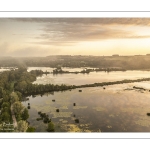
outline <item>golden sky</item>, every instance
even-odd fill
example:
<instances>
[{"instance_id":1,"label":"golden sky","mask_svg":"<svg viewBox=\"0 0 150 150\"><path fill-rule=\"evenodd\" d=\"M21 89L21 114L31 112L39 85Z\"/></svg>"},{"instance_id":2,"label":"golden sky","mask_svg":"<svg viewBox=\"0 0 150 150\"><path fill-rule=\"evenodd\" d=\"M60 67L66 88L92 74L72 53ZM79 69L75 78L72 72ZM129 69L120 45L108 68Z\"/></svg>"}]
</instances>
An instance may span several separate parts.
<instances>
[{"instance_id":1,"label":"golden sky","mask_svg":"<svg viewBox=\"0 0 150 150\"><path fill-rule=\"evenodd\" d=\"M144 55L150 52L150 18L0 18L0 56L37 56L60 55L101 55L107 56L115 54L124 55Z\"/></svg>"}]
</instances>

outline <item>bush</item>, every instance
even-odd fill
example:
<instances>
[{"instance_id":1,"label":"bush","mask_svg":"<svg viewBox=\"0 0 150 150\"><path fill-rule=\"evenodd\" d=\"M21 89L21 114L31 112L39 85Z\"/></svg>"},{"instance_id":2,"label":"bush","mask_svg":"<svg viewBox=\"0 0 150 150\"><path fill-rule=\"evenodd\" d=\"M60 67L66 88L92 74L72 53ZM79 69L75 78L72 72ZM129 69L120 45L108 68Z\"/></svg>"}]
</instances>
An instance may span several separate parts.
<instances>
[{"instance_id":1,"label":"bush","mask_svg":"<svg viewBox=\"0 0 150 150\"><path fill-rule=\"evenodd\" d=\"M75 119L75 123L79 123L79 119Z\"/></svg>"},{"instance_id":2,"label":"bush","mask_svg":"<svg viewBox=\"0 0 150 150\"><path fill-rule=\"evenodd\" d=\"M55 130L55 128L53 122L49 122L48 125L47 131L50 132L54 132Z\"/></svg>"},{"instance_id":3,"label":"bush","mask_svg":"<svg viewBox=\"0 0 150 150\"><path fill-rule=\"evenodd\" d=\"M48 123L52 121L47 117L45 118L44 118L43 122L46 123Z\"/></svg>"},{"instance_id":4,"label":"bush","mask_svg":"<svg viewBox=\"0 0 150 150\"><path fill-rule=\"evenodd\" d=\"M148 116L150 116L150 113L147 113Z\"/></svg>"},{"instance_id":5,"label":"bush","mask_svg":"<svg viewBox=\"0 0 150 150\"><path fill-rule=\"evenodd\" d=\"M28 127L27 131L25 132L35 132L36 128L32 127Z\"/></svg>"},{"instance_id":6,"label":"bush","mask_svg":"<svg viewBox=\"0 0 150 150\"><path fill-rule=\"evenodd\" d=\"M45 118L46 117L46 113L42 113L39 115L43 118Z\"/></svg>"},{"instance_id":7,"label":"bush","mask_svg":"<svg viewBox=\"0 0 150 150\"><path fill-rule=\"evenodd\" d=\"M41 113L39 110L38 114L40 115Z\"/></svg>"},{"instance_id":8,"label":"bush","mask_svg":"<svg viewBox=\"0 0 150 150\"><path fill-rule=\"evenodd\" d=\"M38 120L43 120L43 118L38 118L35 120L40 121Z\"/></svg>"},{"instance_id":9,"label":"bush","mask_svg":"<svg viewBox=\"0 0 150 150\"><path fill-rule=\"evenodd\" d=\"M59 112L59 109L56 109L56 112Z\"/></svg>"}]
</instances>

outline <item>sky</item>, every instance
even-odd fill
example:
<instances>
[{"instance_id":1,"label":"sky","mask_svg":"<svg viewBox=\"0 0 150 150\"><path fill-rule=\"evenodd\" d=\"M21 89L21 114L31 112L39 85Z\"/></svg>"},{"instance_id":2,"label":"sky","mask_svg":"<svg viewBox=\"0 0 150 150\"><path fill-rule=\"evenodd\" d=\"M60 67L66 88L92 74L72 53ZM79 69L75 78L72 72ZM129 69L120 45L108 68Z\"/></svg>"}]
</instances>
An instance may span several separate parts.
<instances>
[{"instance_id":1,"label":"sky","mask_svg":"<svg viewBox=\"0 0 150 150\"><path fill-rule=\"evenodd\" d=\"M0 18L0 56L26 57L39 57L39 56L43 57L53 55L84 55L105 56L109 56L114 54L125 55L144 55L150 53L150 18Z\"/></svg>"}]
</instances>

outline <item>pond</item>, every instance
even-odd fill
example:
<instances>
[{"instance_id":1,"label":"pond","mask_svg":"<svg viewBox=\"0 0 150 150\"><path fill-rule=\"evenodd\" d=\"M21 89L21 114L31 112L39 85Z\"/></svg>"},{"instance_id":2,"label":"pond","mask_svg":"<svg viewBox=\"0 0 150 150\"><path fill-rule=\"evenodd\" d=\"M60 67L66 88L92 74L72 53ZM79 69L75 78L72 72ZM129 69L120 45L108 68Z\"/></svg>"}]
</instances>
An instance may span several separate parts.
<instances>
[{"instance_id":1,"label":"pond","mask_svg":"<svg viewBox=\"0 0 150 150\"><path fill-rule=\"evenodd\" d=\"M48 93L42 96L38 95L35 97L30 96L28 101L22 102L25 107L27 107L29 102L31 107L29 111L30 116L28 120L30 123L30 125L36 127L36 132L46 132L47 124L44 124L42 120L38 121L35 119L39 118L38 111L48 114L51 119L54 123L56 132L150 132L150 116L147 116L147 113L150 112L150 91L149 93L150 86L150 82L144 82L140 83L135 83L125 84L106 86L104 90L102 87L92 87L88 88L76 89L70 91L60 92ZM133 86L142 86L148 89L144 91L137 89L133 89ZM75 119L79 119L79 123L75 123ZM56 108L60 110L59 112L56 112ZM79 90L83 90L80 93ZM56 101L51 101L54 99Z\"/></svg>"}]
</instances>

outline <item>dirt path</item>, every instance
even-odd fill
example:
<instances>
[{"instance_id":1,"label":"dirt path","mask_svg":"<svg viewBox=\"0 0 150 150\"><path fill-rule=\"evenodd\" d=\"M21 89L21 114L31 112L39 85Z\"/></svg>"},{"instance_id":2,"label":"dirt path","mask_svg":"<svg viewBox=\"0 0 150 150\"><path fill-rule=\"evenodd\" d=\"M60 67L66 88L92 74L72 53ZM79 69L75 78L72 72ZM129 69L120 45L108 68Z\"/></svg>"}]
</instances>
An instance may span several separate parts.
<instances>
[{"instance_id":1,"label":"dirt path","mask_svg":"<svg viewBox=\"0 0 150 150\"><path fill-rule=\"evenodd\" d=\"M11 104L11 111L13 122L14 128L17 128L17 123L15 115Z\"/></svg>"}]
</instances>

